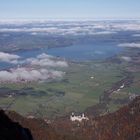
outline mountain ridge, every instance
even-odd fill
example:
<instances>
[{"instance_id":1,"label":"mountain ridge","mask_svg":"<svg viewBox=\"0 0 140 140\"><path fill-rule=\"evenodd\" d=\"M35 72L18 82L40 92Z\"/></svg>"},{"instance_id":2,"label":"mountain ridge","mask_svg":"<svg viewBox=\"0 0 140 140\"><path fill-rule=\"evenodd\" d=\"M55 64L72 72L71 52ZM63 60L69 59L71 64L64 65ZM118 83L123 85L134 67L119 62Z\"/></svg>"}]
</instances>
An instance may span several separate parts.
<instances>
[{"instance_id":1,"label":"mountain ridge","mask_svg":"<svg viewBox=\"0 0 140 140\"><path fill-rule=\"evenodd\" d=\"M113 113L111 113L101 116L91 116L93 115L88 116L89 120L84 120L81 122L76 121L72 122L68 116L54 120L50 122L45 120L35 118L29 119L31 118L26 118L20 115L13 111L6 111L6 115L14 122L18 122L21 126L30 130L34 140L86 140L140 140L140 125L139 127L140 121L140 96L135 99L129 104L123 107L117 111Z\"/></svg>"}]
</instances>

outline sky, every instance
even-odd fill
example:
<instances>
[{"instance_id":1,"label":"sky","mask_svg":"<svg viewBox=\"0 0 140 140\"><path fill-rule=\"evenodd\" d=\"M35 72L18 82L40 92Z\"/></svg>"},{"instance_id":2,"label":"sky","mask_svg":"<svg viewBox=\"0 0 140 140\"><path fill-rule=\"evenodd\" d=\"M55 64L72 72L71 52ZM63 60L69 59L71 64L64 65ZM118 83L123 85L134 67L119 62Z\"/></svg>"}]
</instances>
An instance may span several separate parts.
<instances>
[{"instance_id":1,"label":"sky","mask_svg":"<svg viewBox=\"0 0 140 140\"><path fill-rule=\"evenodd\" d=\"M0 19L139 19L140 17L140 0L0 0Z\"/></svg>"}]
</instances>

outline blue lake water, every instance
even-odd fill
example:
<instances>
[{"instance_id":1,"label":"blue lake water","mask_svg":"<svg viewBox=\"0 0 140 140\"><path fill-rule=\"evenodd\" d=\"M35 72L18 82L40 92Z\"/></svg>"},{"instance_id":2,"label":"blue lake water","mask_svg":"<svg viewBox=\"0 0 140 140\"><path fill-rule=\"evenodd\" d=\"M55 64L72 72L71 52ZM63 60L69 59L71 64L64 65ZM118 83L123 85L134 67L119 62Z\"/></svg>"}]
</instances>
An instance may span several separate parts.
<instances>
[{"instance_id":1,"label":"blue lake water","mask_svg":"<svg viewBox=\"0 0 140 140\"><path fill-rule=\"evenodd\" d=\"M86 44L72 45L68 47L50 48L49 50L48 48L38 49L30 51L20 51L13 53L20 56L24 59L32 57L36 57L38 55L42 53L47 53L47 54L55 56L64 58L69 60L78 61L98 60L103 60L103 59L111 57L119 53L124 49L120 47L119 48L116 44L110 43L99 43L95 44L91 43L92 44ZM0 63L0 68L8 68L15 65L13 65L6 63Z\"/></svg>"},{"instance_id":2,"label":"blue lake water","mask_svg":"<svg viewBox=\"0 0 140 140\"><path fill-rule=\"evenodd\" d=\"M69 47L59 48L52 48L48 50L48 54L52 55L57 56L63 57L67 59L79 61L96 60L104 59L110 57L111 57L119 53L123 50L123 48L116 46L118 45L112 44L81 44L77 45L73 45Z\"/></svg>"},{"instance_id":3,"label":"blue lake water","mask_svg":"<svg viewBox=\"0 0 140 140\"><path fill-rule=\"evenodd\" d=\"M110 43L100 43L96 44L86 44L72 45L68 47L51 48L47 49L49 48L38 49L30 51L21 51L14 53L24 58L36 57L38 55L42 53L46 53L50 55L57 56L68 59L73 60L80 61L91 60L100 59L104 59L115 55L121 52L123 49L122 47L118 47L116 44Z\"/></svg>"}]
</instances>

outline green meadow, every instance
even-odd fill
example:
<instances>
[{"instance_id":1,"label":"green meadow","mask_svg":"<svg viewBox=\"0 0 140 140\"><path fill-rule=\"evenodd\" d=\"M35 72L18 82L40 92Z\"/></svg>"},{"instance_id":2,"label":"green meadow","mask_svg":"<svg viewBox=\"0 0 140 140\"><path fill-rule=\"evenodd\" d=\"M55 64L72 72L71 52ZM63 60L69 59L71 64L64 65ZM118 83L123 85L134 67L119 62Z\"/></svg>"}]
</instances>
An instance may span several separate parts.
<instances>
[{"instance_id":1,"label":"green meadow","mask_svg":"<svg viewBox=\"0 0 140 140\"><path fill-rule=\"evenodd\" d=\"M64 69L66 73L62 80L60 81L56 81L41 83L27 83L5 84L1 84L0 86L14 90L24 91L25 94L25 89L31 88L32 89L27 92L29 94L18 95L11 97L1 97L0 102L0 106L4 107L8 106L10 110L14 110L24 115L34 115L38 117L54 117L59 116L66 115L72 112L73 111L79 112L83 112L86 108L94 105L98 103L99 103L99 99L101 95L115 83L123 78L122 69L124 67L118 64L106 62L94 61L95 62L74 63L70 62L68 68Z\"/></svg>"}]
</instances>

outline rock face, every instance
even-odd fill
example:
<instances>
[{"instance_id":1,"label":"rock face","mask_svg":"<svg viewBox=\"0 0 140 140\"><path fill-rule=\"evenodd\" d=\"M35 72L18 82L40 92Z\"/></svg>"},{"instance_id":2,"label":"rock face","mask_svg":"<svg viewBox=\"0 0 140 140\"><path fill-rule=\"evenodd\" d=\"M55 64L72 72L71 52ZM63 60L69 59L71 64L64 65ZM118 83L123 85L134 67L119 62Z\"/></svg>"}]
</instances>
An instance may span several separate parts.
<instances>
[{"instance_id":1,"label":"rock face","mask_svg":"<svg viewBox=\"0 0 140 140\"><path fill-rule=\"evenodd\" d=\"M24 136L18 139L19 140L27 140L26 135L20 130L27 130L24 128L29 128L27 129L31 131L34 140L140 140L140 97L138 97L134 100L128 105L122 108L116 112L102 116L95 117L91 116L88 116L89 120L87 121L80 121L82 122L74 121L74 122L69 119L69 117L60 118L48 124L43 120L35 119L29 119L25 118L14 112L9 111L5 113L12 119L10 120L9 119L9 118L5 119L5 121L2 121L2 126L0 122L0 130L1 129L0 133L5 132L2 134L9 134L9 136L17 136L19 133L19 137ZM16 131L12 131L11 128L12 126L13 128L13 124L16 125ZM17 122L19 122L19 124L11 122L12 121ZM10 121L11 126L10 124L10 127L9 124L7 121ZM0 114L0 119L2 118L1 116L3 113ZM8 125L8 131L6 128ZM6 140L10 140L8 139L3 139ZM22 125L23 127L19 126Z\"/></svg>"},{"instance_id":2,"label":"rock face","mask_svg":"<svg viewBox=\"0 0 140 140\"><path fill-rule=\"evenodd\" d=\"M4 111L0 110L0 140L33 140L32 136L29 129L25 128L24 128L18 123L13 122L5 113Z\"/></svg>"}]
</instances>

